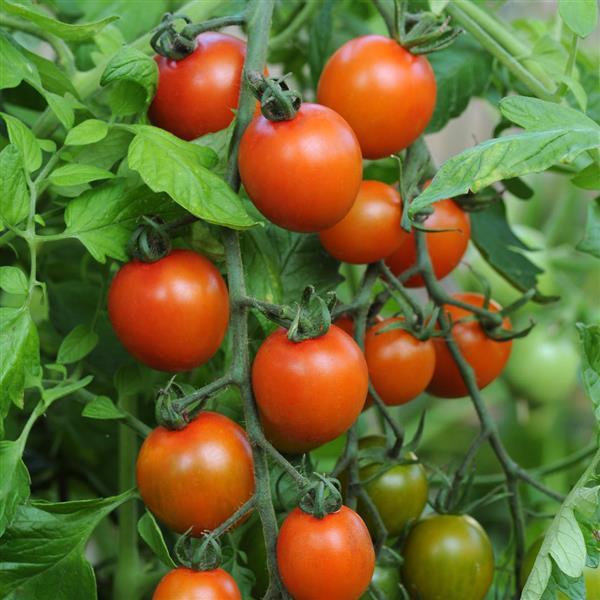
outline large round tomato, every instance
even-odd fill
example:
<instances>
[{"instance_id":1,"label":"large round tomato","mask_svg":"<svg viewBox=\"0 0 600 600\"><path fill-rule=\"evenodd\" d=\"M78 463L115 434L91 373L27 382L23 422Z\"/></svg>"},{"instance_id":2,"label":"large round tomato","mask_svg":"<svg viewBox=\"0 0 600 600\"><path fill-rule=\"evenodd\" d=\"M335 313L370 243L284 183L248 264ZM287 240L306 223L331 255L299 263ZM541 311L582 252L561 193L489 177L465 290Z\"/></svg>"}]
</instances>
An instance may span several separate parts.
<instances>
[{"instance_id":1,"label":"large round tomato","mask_svg":"<svg viewBox=\"0 0 600 600\"><path fill-rule=\"evenodd\" d=\"M365 355L372 384L379 395L387 405L396 405L403 404L415 398L424 391L431 380L434 371L435 361L435 352L433 342L429 340L419 340L405 330L399 328L381 332L385 328L392 324L402 322L402 318L389 318L369 328L365 338Z\"/></svg>"},{"instance_id":2,"label":"large round tomato","mask_svg":"<svg viewBox=\"0 0 600 600\"><path fill-rule=\"evenodd\" d=\"M376 159L395 153L409 146L422 134L430 120L435 107L436 93L436 84L433 71L426 57L413 55L393 40L379 35L365 35L349 41L336 51L324 67L317 90L318 101L340 113L355 131L365 158Z\"/></svg>"},{"instance_id":3,"label":"large round tomato","mask_svg":"<svg viewBox=\"0 0 600 600\"><path fill-rule=\"evenodd\" d=\"M402 551L404 562L402 569L402 578L404 585L412 598L420 600L484 600L493 580L494 563L493 548L487 535L479 523L469 516L443 515L436 515L422 520L413 527L407 538Z\"/></svg>"},{"instance_id":4,"label":"large round tomato","mask_svg":"<svg viewBox=\"0 0 600 600\"><path fill-rule=\"evenodd\" d=\"M449 274L460 262L466 251L470 237L470 220L468 214L464 211L452 200L448 199L436 202L433 206L434 212L428 216L423 225L425 228L438 231L430 231L425 234L428 251L436 277L440 279ZM409 232L402 231L402 241L399 247L387 258L386 262L394 274L398 275L415 265L417 257L415 235L413 231ZM405 285L409 287L418 287L424 285L423 277L416 275L407 280Z\"/></svg>"},{"instance_id":5,"label":"large round tomato","mask_svg":"<svg viewBox=\"0 0 600 600\"><path fill-rule=\"evenodd\" d=\"M444 313L450 316L453 323L452 334L462 355L474 370L478 387L482 389L499 376L507 362L511 353L512 341L496 341L488 336L477 320L457 321L473 316L469 310L446 304L443 308ZM451 398L465 396L468 391L458 368L444 339L437 337L433 339L436 357L433 377L427 389L432 394L440 397ZM471 305L482 307L484 303L484 296L476 293L460 293L453 297ZM488 309L497 313L502 307L491 299ZM510 319L503 319L503 329L511 329Z\"/></svg>"},{"instance_id":6,"label":"large round tomato","mask_svg":"<svg viewBox=\"0 0 600 600\"><path fill-rule=\"evenodd\" d=\"M226 34L215 32L204 32L196 38L197 47L189 56L177 61L160 56L156 57L159 71L158 89L149 110L149 115L152 123L186 140L191 140L211 132L217 131L227 127L234 117L234 111L237 107L246 48L245 42Z\"/></svg>"},{"instance_id":7,"label":"large round tomato","mask_svg":"<svg viewBox=\"0 0 600 600\"><path fill-rule=\"evenodd\" d=\"M251 448L244 430L229 418L217 413L205 411L181 430L169 430L163 427L155 428L144 442L139 453L136 466L136 478L141 497L149 510L171 529L181 534L192 527L192 535L199 536L203 531L215 529L228 518L254 494L253 460Z\"/></svg>"},{"instance_id":8,"label":"large round tomato","mask_svg":"<svg viewBox=\"0 0 600 600\"><path fill-rule=\"evenodd\" d=\"M252 384L265 432L274 445L283 452L298 453L308 451L336 438L351 426L363 408L368 388L368 374L366 362L360 348L349 335L333 324L325 335L299 342L290 341L285 330L277 330L267 338L258 351L252 368Z\"/></svg>"},{"instance_id":9,"label":"large round tomato","mask_svg":"<svg viewBox=\"0 0 600 600\"><path fill-rule=\"evenodd\" d=\"M277 560L282 579L286 587L295 600L358 600L368 586L374 571L375 561L375 554L368 530L360 516L347 507L343 506L339 510L320 519L306 513L298 508L291 512L284 521L279 534L277 545Z\"/></svg>"},{"instance_id":10,"label":"large round tomato","mask_svg":"<svg viewBox=\"0 0 600 600\"><path fill-rule=\"evenodd\" d=\"M162 578L153 595L152 600L243 600L240 591L233 577L221 568L207 571L197 571L186 568L180 567L169 572Z\"/></svg>"},{"instance_id":11,"label":"large round tomato","mask_svg":"<svg viewBox=\"0 0 600 600\"><path fill-rule=\"evenodd\" d=\"M351 128L338 114L326 107L304 102L293 119L274 123L261 115L255 116L242 137L239 154L239 165L241 178L249 197L262 214L275 224L290 230L302 232L316 232L330 227L342 219L350 210L358 192L362 176L362 159L359 144Z\"/></svg>"},{"instance_id":12,"label":"large round tomato","mask_svg":"<svg viewBox=\"0 0 600 600\"><path fill-rule=\"evenodd\" d=\"M400 196L394 188L378 181L362 181L358 195L349 213L332 227L321 232L320 237L321 242L328 252L338 260L353 264L370 263L380 260L391 254L400 245L402 238L402 230L400 226L402 213Z\"/></svg>"},{"instance_id":13,"label":"large round tomato","mask_svg":"<svg viewBox=\"0 0 600 600\"><path fill-rule=\"evenodd\" d=\"M390 536L399 536L407 523L420 517L428 499L428 483L426 474L422 465L418 463L410 464L396 464L387 469L383 470L382 465L375 462L359 469L360 480L365 482L364 487L374 504ZM359 441L359 449L385 446L385 438L381 436L367 436ZM363 503L358 500L358 512L364 519L369 528L372 529L369 513ZM403 457L408 460L416 460L416 456L411 453ZM374 476L381 472L379 476Z\"/></svg>"},{"instance_id":14,"label":"large round tomato","mask_svg":"<svg viewBox=\"0 0 600 600\"><path fill-rule=\"evenodd\" d=\"M577 384L577 373L580 360L578 351L567 332L554 331L542 322L537 325L526 337L515 340L513 349L505 371L506 376L510 384L518 393L537 404L552 403L557 403L567 399L574 390Z\"/></svg>"},{"instance_id":15,"label":"large round tomato","mask_svg":"<svg viewBox=\"0 0 600 600\"><path fill-rule=\"evenodd\" d=\"M397 567L385 565L376 565L370 585L381 594L379 595L386 600L401 600L400 579ZM367 591L361 596L360 600L373 600L374 596Z\"/></svg>"},{"instance_id":16,"label":"large round tomato","mask_svg":"<svg viewBox=\"0 0 600 600\"><path fill-rule=\"evenodd\" d=\"M153 368L165 371L185 371L207 362L219 348L227 328L229 316L229 304L227 288L218 270L208 259L194 252L186 250L173 250L169 255L153 263L146 263L134 260L124 265L113 279L108 296L108 309L111 322L118 337L129 352L142 362Z\"/></svg>"}]
</instances>

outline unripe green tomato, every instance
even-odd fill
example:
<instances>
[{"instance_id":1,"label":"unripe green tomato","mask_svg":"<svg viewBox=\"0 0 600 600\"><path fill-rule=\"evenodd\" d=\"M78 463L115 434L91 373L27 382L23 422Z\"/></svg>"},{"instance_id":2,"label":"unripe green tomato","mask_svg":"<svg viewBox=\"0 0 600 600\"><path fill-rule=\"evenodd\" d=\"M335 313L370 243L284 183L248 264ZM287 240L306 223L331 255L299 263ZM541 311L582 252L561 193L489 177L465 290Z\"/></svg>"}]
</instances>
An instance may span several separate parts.
<instances>
[{"instance_id":1,"label":"unripe green tomato","mask_svg":"<svg viewBox=\"0 0 600 600\"><path fill-rule=\"evenodd\" d=\"M376 507L385 526L390 536L400 535L408 522L419 518L426 504L428 495L428 483L425 471L421 464L395 464L378 476L364 484L364 488ZM368 436L359 440L359 449L385 447L385 438L381 436ZM383 469L381 464L373 463L361 468L359 472L360 481L367 481ZM364 520L372 534L374 530L374 524L364 503L359 499L357 505L357 511ZM416 460L416 456L412 452L402 458L409 460Z\"/></svg>"},{"instance_id":2,"label":"unripe green tomato","mask_svg":"<svg viewBox=\"0 0 600 600\"><path fill-rule=\"evenodd\" d=\"M387 600L401 600L400 581L399 570L396 566L382 565L376 565L374 573L370 584ZM373 596L367 591L361 596L360 600L373 600Z\"/></svg>"},{"instance_id":3,"label":"unripe green tomato","mask_svg":"<svg viewBox=\"0 0 600 600\"><path fill-rule=\"evenodd\" d=\"M585 584L586 600L600 600L600 565L594 569L586 566L583 572ZM543 543L543 535L530 546L526 554L523 561L520 578L520 588L524 587ZM555 600L570 600L567 596L561 592L557 592L555 596Z\"/></svg>"},{"instance_id":4,"label":"unripe green tomato","mask_svg":"<svg viewBox=\"0 0 600 600\"><path fill-rule=\"evenodd\" d=\"M525 337L514 340L511 356L505 371L505 375L508 381L517 392L536 404L557 403L569 397L577 384L577 373L579 365L579 355L573 341L563 332L550 330L541 322Z\"/></svg>"}]
</instances>

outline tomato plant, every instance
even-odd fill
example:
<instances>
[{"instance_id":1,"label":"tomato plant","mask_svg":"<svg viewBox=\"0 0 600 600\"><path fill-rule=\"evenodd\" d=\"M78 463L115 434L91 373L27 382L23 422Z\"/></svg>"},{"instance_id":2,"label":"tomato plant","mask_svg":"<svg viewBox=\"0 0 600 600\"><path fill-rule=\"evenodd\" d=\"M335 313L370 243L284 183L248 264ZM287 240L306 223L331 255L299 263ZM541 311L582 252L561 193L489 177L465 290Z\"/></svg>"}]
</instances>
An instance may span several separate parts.
<instances>
[{"instance_id":1,"label":"tomato plant","mask_svg":"<svg viewBox=\"0 0 600 600\"><path fill-rule=\"evenodd\" d=\"M0 465L0 587L1 599L72 600L208 597L250 600L444 598L579 598L597 594L598 436L600 211L597 3L563 0L543 4L461 0L400 0L349 2L302 0L155 0L146 3L3 0L0 7ZM528 554L526 545L544 530L543 541Z\"/></svg>"}]
</instances>

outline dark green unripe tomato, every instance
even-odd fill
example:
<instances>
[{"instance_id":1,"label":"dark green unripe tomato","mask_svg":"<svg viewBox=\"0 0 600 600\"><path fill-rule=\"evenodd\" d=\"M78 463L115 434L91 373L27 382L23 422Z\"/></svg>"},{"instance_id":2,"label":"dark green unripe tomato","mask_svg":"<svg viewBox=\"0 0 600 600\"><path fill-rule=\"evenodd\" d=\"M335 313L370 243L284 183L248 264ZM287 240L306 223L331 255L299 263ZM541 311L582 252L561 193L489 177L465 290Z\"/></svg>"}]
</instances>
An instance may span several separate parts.
<instances>
[{"instance_id":1,"label":"dark green unripe tomato","mask_svg":"<svg viewBox=\"0 0 600 600\"><path fill-rule=\"evenodd\" d=\"M404 559L402 570L402 580L411 598L415 600L484 600L493 580L494 564L493 548L487 534L475 519L466 515L433 515L418 522L411 530L405 542L402 552Z\"/></svg>"},{"instance_id":2,"label":"dark green unripe tomato","mask_svg":"<svg viewBox=\"0 0 600 600\"><path fill-rule=\"evenodd\" d=\"M400 581L399 571L397 567L385 565L376 565L374 573L371 582L371 586L375 588L387 600L401 600ZM360 600L373 600L374 596L367 591L361 596Z\"/></svg>"},{"instance_id":3,"label":"dark green unripe tomato","mask_svg":"<svg viewBox=\"0 0 600 600\"><path fill-rule=\"evenodd\" d=\"M380 475L371 480L382 468L382 464L372 463L360 469L359 476L361 481L369 481L364 484L364 488L376 507L390 536L400 535L408 522L419 518L426 504L428 495L428 483L425 471L421 464L396 464L387 469ZM359 449L385 446L385 439L381 436L369 436L359 440ZM363 502L359 500L357 509L371 531L373 531L373 525L369 512ZM416 460L416 456L412 453L402 457L407 460Z\"/></svg>"}]
</instances>

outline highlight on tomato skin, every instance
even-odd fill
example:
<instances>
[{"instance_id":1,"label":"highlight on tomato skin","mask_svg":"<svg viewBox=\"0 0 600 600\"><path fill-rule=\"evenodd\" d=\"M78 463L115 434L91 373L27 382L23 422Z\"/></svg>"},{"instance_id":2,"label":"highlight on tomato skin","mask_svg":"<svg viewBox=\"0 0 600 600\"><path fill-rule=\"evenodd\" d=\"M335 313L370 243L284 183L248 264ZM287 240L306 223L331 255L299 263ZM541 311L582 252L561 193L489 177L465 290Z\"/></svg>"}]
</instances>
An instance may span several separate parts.
<instances>
[{"instance_id":1,"label":"highlight on tomato skin","mask_svg":"<svg viewBox=\"0 0 600 600\"><path fill-rule=\"evenodd\" d=\"M452 335L461 353L474 372L478 388L482 389L491 383L501 374L509 359L512 347L512 340L498 341L489 336L476 319L460 321L473 315L471 311L452 305L446 305L441 308L452 322ZM445 340L441 337L433 337L435 352L435 367L432 379L427 388L429 393L442 398L454 398L468 395L467 386ZM473 306L484 307L486 297L477 293L455 293L455 299ZM488 310L499 312L503 308L493 300L489 300ZM502 322L503 329L511 330L510 318L505 317Z\"/></svg>"},{"instance_id":2,"label":"highlight on tomato skin","mask_svg":"<svg viewBox=\"0 0 600 600\"><path fill-rule=\"evenodd\" d=\"M414 142L424 131L432 117L436 101L436 79L428 59L423 55L413 55L396 41L384 36L371 34L355 38L345 43L329 58L321 74L317 90L318 102L338 112L356 132L364 158L371 159L383 158L401 151Z\"/></svg>"},{"instance_id":3,"label":"highlight on tomato skin","mask_svg":"<svg viewBox=\"0 0 600 600\"><path fill-rule=\"evenodd\" d=\"M185 140L192 140L207 134L226 128L233 119L238 105L241 79L246 52L245 42L231 35L219 32L210 31L199 34L196 39L196 48L189 56L177 61L161 56L155 57L159 72L157 92L149 108L149 116L152 123Z\"/></svg>"}]
</instances>

